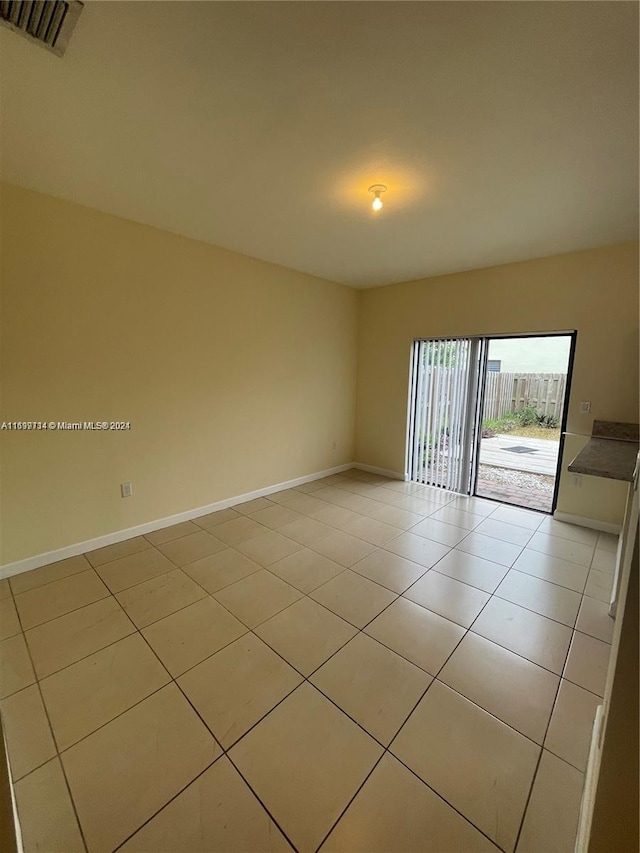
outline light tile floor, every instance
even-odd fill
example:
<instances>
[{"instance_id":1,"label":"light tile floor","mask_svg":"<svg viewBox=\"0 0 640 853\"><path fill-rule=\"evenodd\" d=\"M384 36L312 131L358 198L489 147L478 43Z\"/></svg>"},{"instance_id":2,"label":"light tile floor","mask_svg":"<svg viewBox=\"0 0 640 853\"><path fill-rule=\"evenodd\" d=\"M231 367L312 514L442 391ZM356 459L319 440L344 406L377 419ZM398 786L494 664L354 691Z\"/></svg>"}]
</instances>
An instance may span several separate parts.
<instances>
[{"instance_id":1,"label":"light tile floor","mask_svg":"<svg viewBox=\"0 0 640 853\"><path fill-rule=\"evenodd\" d=\"M541 514L352 470L0 581L0 700L26 851L109 853L113 851L257 853L289 850L352 853L485 853L572 853L592 722L603 692L613 630L606 608L615 560L616 537L557 522Z\"/></svg>"}]
</instances>

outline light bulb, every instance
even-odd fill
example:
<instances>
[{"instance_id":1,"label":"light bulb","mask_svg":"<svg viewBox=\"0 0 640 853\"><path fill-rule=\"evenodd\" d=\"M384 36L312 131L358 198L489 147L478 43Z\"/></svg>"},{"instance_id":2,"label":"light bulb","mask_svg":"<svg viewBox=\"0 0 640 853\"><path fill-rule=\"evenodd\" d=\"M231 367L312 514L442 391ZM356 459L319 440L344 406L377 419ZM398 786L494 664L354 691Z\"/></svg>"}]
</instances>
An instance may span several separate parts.
<instances>
[{"instance_id":1,"label":"light bulb","mask_svg":"<svg viewBox=\"0 0 640 853\"><path fill-rule=\"evenodd\" d=\"M372 207L375 212L379 211L383 206L383 202L381 198L381 194L385 192L387 189L386 185L382 184L375 184L369 187L368 192L374 195L374 198L372 203Z\"/></svg>"}]
</instances>

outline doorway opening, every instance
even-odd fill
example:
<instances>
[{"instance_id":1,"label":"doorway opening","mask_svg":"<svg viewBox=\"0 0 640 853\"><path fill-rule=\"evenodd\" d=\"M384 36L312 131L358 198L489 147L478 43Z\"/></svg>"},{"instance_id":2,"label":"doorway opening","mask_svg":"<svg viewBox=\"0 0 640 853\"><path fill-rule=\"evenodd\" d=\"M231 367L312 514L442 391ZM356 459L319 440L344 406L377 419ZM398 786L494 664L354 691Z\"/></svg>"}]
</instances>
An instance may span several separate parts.
<instances>
[{"instance_id":1,"label":"doorway opening","mask_svg":"<svg viewBox=\"0 0 640 853\"><path fill-rule=\"evenodd\" d=\"M406 477L411 481L550 513L555 509L576 332L547 334L418 340L413 345L409 405Z\"/></svg>"},{"instance_id":2,"label":"doorway opening","mask_svg":"<svg viewBox=\"0 0 640 853\"><path fill-rule=\"evenodd\" d=\"M484 374L481 408L481 429L474 495L550 513L554 510L558 478L574 336L566 335L503 337L489 338L487 344L487 368Z\"/></svg>"}]
</instances>

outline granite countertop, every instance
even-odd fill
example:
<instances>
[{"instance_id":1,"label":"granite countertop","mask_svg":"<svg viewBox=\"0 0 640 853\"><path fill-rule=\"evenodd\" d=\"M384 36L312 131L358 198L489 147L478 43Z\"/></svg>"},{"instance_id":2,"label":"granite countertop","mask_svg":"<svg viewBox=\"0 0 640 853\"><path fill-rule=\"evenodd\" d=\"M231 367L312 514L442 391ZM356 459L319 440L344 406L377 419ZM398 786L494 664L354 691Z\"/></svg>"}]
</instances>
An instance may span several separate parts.
<instances>
[{"instance_id":1,"label":"granite countertop","mask_svg":"<svg viewBox=\"0 0 640 853\"><path fill-rule=\"evenodd\" d=\"M612 422L595 421L594 426L594 433L585 446L568 466L570 472L624 481L633 482L639 447L637 436L638 426L633 424L619 424ZM607 435L621 437L602 437Z\"/></svg>"},{"instance_id":2,"label":"granite countertop","mask_svg":"<svg viewBox=\"0 0 640 853\"><path fill-rule=\"evenodd\" d=\"M592 431L592 437L597 438L605 438L638 443L640 439L640 425L633 423L614 422L594 420Z\"/></svg>"}]
</instances>

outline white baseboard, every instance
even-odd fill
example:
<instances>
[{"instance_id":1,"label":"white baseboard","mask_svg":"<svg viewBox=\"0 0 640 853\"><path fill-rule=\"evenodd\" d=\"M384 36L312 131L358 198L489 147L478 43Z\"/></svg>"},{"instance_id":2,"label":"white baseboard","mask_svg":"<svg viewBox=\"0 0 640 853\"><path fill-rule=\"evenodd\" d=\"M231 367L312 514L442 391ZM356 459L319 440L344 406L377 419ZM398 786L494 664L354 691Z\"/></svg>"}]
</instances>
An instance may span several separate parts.
<instances>
[{"instance_id":1,"label":"white baseboard","mask_svg":"<svg viewBox=\"0 0 640 853\"><path fill-rule=\"evenodd\" d=\"M251 492L221 500L211 504L182 512L174 515L148 522L126 529L107 534L88 540L36 555L0 566L0 579L10 577L55 562L119 542L204 515L261 497L348 470L354 467L365 467L348 463L325 470L259 489Z\"/></svg>"},{"instance_id":2,"label":"white baseboard","mask_svg":"<svg viewBox=\"0 0 640 853\"><path fill-rule=\"evenodd\" d=\"M405 481L405 475L391 470L376 467L361 463L355 462L351 467L371 473L397 480Z\"/></svg>"},{"instance_id":3,"label":"white baseboard","mask_svg":"<svg viewBox=\"0 0 640 853\"><path fill-rule=\"evenodd\" d=\"M604 532L611 533L615 535L619 535L621 531L621 525L600 521L599 520L556 511L553 515L554 519L560 521L577 525Z\"/></svg>"}]
</instances>

